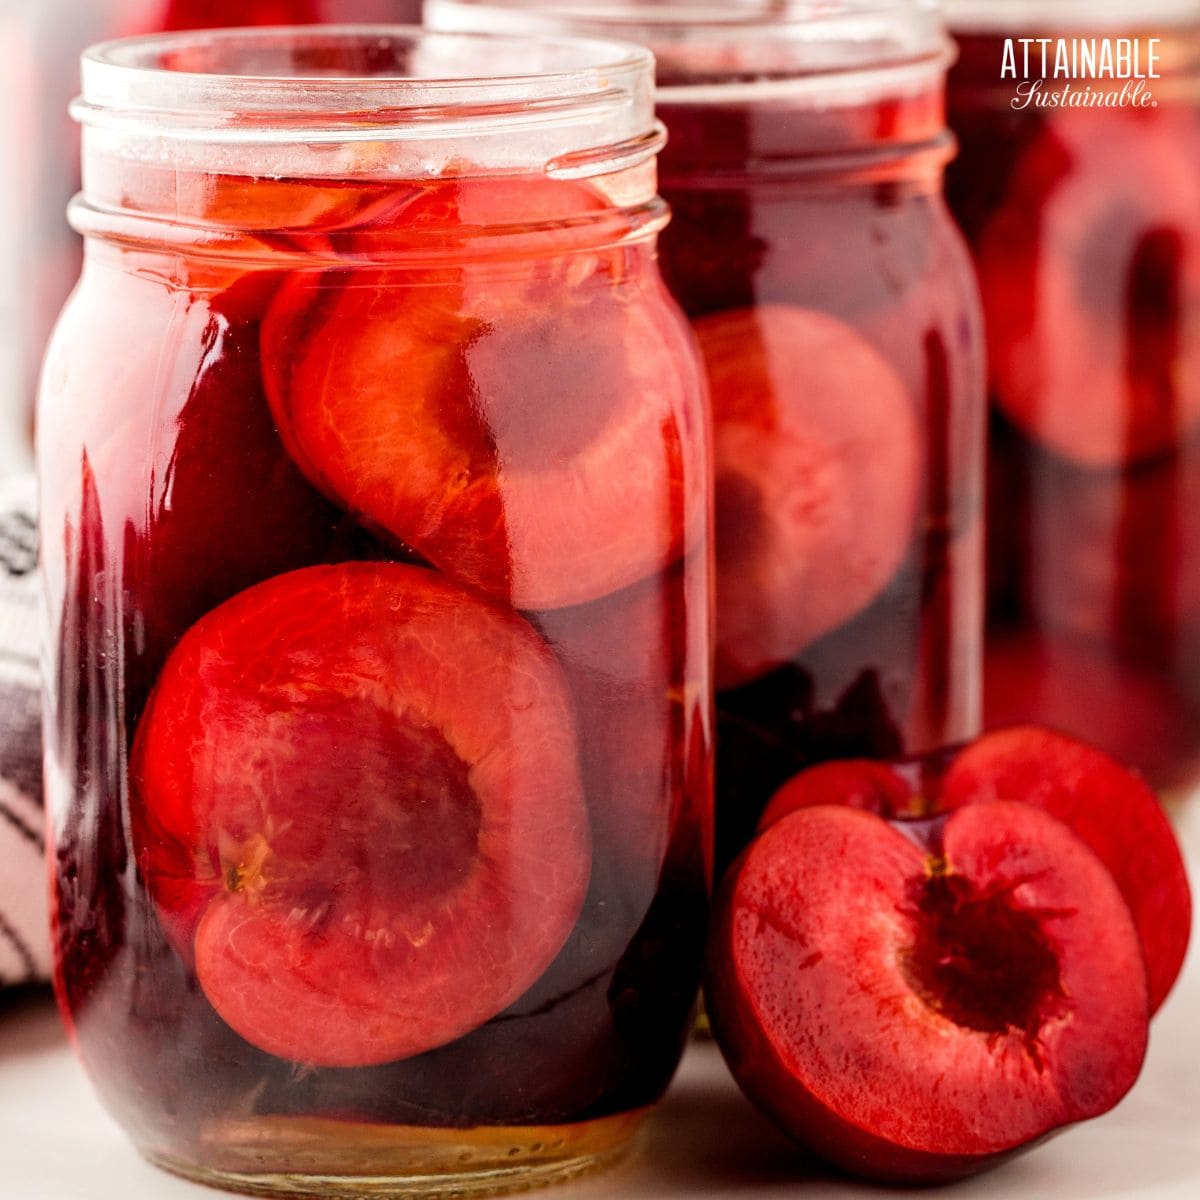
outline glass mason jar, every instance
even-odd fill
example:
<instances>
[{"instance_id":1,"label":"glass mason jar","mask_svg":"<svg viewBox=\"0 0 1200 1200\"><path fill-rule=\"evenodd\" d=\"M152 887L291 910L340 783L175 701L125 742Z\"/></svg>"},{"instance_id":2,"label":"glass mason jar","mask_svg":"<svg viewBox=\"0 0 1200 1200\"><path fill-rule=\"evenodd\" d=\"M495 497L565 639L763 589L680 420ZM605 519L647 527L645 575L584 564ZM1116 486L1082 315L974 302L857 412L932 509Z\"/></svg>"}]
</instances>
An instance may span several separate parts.
<instances>
[{"instance_id":1,"label":"glass mason jar","mask_svg":"<svg viewBox=\"0 0 1200 1200\"><path fill-rule=\"evenodd\" d=\"M275 1194L473 1193L559 1179L617 1154L665 1088L680 1057L698 982L711 860L709 438L703 379L689 328L660 280L655 244L668 210L656 194L651 56L611 43L427 35L397 27L180 34L108 44L85 55L82 121L85 190L71 217L86 239L85 273L51 340L39 413L47 657L46 755L59 998L80 1054L101 1096L146 1157L208 1183Z\"/></svg>"},{"instance_id":2,"label":"glass mason jar","mask_svg":"<svg viewBox=\"0 0 1200 1200\"><path fill-rule=\"evenodd\" d=\"M1160 787L1185 786L1200 777L1200 7L1195 3L988 3L959 1L950 8L962 55L950 78L950 112L963 151L949 174L948 196L975 251L988 326L992 425L986 718L990 725L1035 720L1086 736L1142 769ZM1102 62L1108 52L1121 72L1155 73L1151 78L1095 78L1079 51ZM1046 78L1036 44L1026 64L1020 38L1049 39ZM1065 46L1065 72L1055 75L1058 42ZM1012 67L1004 69L1005 47L1012 41Z\"/></svg>"},{"instance_id":3,"label":"glass mason jar","mask_svg":"<svg viewBox=\"0 0 1200 1200\"><path fill-rule=\"evenodd\" d=\"M913 2L698 5L684 2L524 4L429 0L425 19L435 27L604 33L649 45L658 56L658 108L670 135L660 166L662 189L675 214L663 241L664 274L693 322L707 360L715 419L717 595L717 848L723 864L746 843L769 797L790 776L817 760L854 756L887 757L920 753L976 733L981 643L983 392L982 337L968 255L942 200L942 171L953 146L944 124L943 93L949 46L935 9Z\"/></svg>"}]
</instances>

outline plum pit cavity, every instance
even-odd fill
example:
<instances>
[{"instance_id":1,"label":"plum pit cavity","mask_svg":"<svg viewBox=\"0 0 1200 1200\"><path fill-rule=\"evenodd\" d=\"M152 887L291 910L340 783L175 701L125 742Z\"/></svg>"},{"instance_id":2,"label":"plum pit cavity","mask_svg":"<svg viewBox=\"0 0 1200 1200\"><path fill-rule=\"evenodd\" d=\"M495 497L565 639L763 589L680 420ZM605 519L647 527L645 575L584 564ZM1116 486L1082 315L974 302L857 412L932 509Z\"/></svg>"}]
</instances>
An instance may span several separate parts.
<instances>
[{"instance_id":1,"label":"plum pit cavity","mask_svg":"<svg viewBox=\"0 0 1200 1200\"><path fill-rule=\"evenodd\" d=\"M1067 1002L1061 984L1059 957L1043 926L1043 915L1020 907L1012 899L1012 888L981 893L965 876L937 870L926 878L913 881L910 892L916 937L903 956L904 971L912 989L930 1007L959 1026L990 1035L1019 1031L1032 1041L1045 1022L1061 1012Z\"/></svg>"}]
</instances>

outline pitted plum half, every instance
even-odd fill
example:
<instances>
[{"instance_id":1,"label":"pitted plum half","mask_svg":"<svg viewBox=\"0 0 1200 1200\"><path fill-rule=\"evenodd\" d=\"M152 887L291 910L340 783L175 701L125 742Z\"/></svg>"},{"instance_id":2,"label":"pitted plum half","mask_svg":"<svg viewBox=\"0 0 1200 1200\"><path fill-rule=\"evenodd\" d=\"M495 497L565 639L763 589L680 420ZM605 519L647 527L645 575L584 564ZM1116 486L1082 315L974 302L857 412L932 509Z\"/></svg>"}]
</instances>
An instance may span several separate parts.
<instances>
[{"instance_id":1,"label":"pitted plum half","mask_svg":"<svg viewBox=\"0 0 1200 1200\"><path fill-rule=\"evenodd\" d=\"M458 580L524 609L546 609L596 600L665 568L701 536L706 503L703 420L693 398L699 371L689 333L652 270L621 272L619 255L583 248L597 235L578 223L603 213L605 201L587 186L548 181L473 181L431 188L396 217L400 233L429 250L451 255L439 272L380 270L298 277L281 294L263 326L268 396L287 445L310 478L341 504Z\"/></svg>"},{"instance_id":2,"label":"pitted plum half","mask_svg":"<svg viewBox=\"0 0 1200 1200\"><path fill-rule=\"evenodd\" d=\"M1186 869L1177 840L1155 793L1147 784L1104 751L1052 730L1028 726L993 731L964 749L953 762L943 782L940 804L946 811L987 800L1019 801L1039 807L1070 826L1110 871L1132 913L1146 955L1152 1011L1160 1006L1179 975L1190 938L1192 905Z\"/></svg>"},{"instance_id":3,"label":"pitted plum half","mask_svg":"<svg viewBox=\"0 0 1200 1200\"><path fill-rule=\"evenodd\" d=\"M986 315L993 386L1002 411L1027 435L1063 458L1095 468L1118 467L1168 453L1200 428L1200 175L1183 147L1200 145L1200 133L1191 114L1110 109L1059 111L1016 164L1005 200L981 235L977 259Z\"/></svg>"},{"instance_id":4,"label":"pitted plum half","mask_svg":"<svg viewBox=\"0 0 1200 1200\"><path fill-rule=\"evenodd\" d=\"M1062 1126L1101 1114L1121 1100L1139 1074L1147 1042L1147 985L1139 942L1128 910L1107 870L1061 822L1029 806L987 801L952 813L926 847L871 813L833 806L795 811L762 834L728 874L718 899L706 985L707 1007L720 1048L746 1094L788 1132L850 1172L889 1182L932 1183L974 1174Z\"/></svg>"},{"instance_id":5,"label":"pitted plum half","mask_svg":"<svg viewBox=\"0 0 1200 1200\"><path fill-rule=\"evenodd\" d=\"M177 943L194 948L196 977L219 1015L249 1042L283 1058L324 1066L359 1066L401 1059L450 1042L498 1014L532 985L562 947L581 909L590 871L589 834L570 697L552 653L526 622L420 567L364 563L303 569L256 586L220 606L188 631L167 662L137 731L131 770L137 857L165 926Z\"/></svg>"},{"instance_id":6,"label":"pitted plum half","mask_svg":"<svg viewBox=\"0 0 1200 1200\"><path fill-rule=\"evenodd\" d=\"M838 320L812 310L776 305L723 313L701 319L695 325L708 371L714 412L717 522L717 686L724 689L745 683L784 662L867 607L896 574L914 538L923 451L911 398L891 367L858 333Z\"/></svg>"},{"instance_id":7,"label":"pitted plum half","mask_svg":"<svg viewBox=\"0 0 1200 1200\"><path fill-rule=\"evenodd\" d=\"M1146 958L1152 1012L1158 1009L1178 977L1190 938L1192 903L1186 869L1177 840L1154 792L1142 779L1104 751L1052 730L1031 725L994 731L960 749L899 763L853 760L826 763L799 773L776 792L759 825L764 831L793 812L823 804L862 809L889 820L926 820L980 801L1020 802L1040 809L1066 824L1109 870L1132 915ZM905 826L916 834L918 824Z\"/></svg>"}]
</instances>

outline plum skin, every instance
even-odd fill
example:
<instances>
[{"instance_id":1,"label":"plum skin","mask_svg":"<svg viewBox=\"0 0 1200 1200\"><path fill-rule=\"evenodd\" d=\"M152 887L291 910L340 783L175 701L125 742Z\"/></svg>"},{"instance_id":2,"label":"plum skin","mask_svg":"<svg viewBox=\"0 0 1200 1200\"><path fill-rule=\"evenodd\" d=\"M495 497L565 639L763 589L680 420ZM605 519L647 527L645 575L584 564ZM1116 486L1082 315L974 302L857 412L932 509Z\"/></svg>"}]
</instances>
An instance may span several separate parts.
<instances>
[{"instance_id":1,"label":"plum skin","mask_svg":"<svg viewBox=\"0 0 1200 1200\"><path fill-rule=\"evenodd\" d=\"M964 811L976 827L996 817L1052 829L1069 851L1081 876L1080 895L1101 893L1099 904L1116 928L1105 943L1126 961L1118 963L1124 980L1113 1026L1102 1031L1104 1039L1117 1030L1123 1043L1107 1057L1111 1078L1097 1082L1086 1054L1052 1031L1050 1059L1062 1044L1074 1065L1074 1075L1054 1072L1055 1094L1046 1108L1049 1119L1039 1127L1031 1125L1010 1145L998 1136L980 1152L946 1152L900 1135L901 1121L896 1120L894 1138L837 1104L836 1088L827 1088L822 1099L819 1054L799 1063L812 1088L788 1066L806 1042L840 1045L835 1027L845 1013L834 1007L832 1036L818 1017L805 1024L801 1011L785 1010L779 997L750 997L744 964L737 951L739 907L738 887L749 864L785 847L790 831L807 822L835 819L852 827L850 845L881 827L894 837L900 825L858 810L829 806L800 810L785 817L751 844L727 874L718 895L710 938L704 991L714 1033L729 1067L748 1098L787 1133L829 1161L854 1174L881 1182L918 1185L948 1182L989 1169L1034 1146L1064 1126L1109 1110L1134 1083L1144 1057L1149 1017L1148 992L1140 946L1128 910L1099 859L1060 822L1038 810L1010 802L984 802ZM869 1043L881 1061L889 1052L890 1036L904 1037L905 1027L889 1027L896 1014L889 1006L908 1002L877 996L880 1017ZM1064 993L1081 972L1100 978L1091 943L1080 943ZM1051 1004L1045 1028L1075 1026L1070 999L1065 998L1066 1017ZM766 909L751 907L759 938L765 929L785 935ZM816 967L823 955L819 948L784 971ZM781 1040L780 1027L804 1030L790 1043ZM991 1116L1003 1097L994 1096L978 1110ZM896 1054L898 1076L911 1074L903 1053ZM857 865L865 884L873 868L871 862ZM1107 996L1091 1005L1093 1018L1107 1002ZM860 1074L865 1070L860 1059L848 1060ZM801 871L806 864L793 862L787 868ZM808 863L818 875L825 867Z\"/></svg>"},{"instance_id":2,"label":"plum skin","mask_svg":"<svg viewBox=\"0 0 1200 1200\"><path fill-rule=\"evenodd\" d=\"M762 831L792 811L825 803L862 809L888 819L933 818L972 803L989 800L1017 801L1038 808L1066 824L1106 866L1129 908L1142 941L1150 985L1151 1013L1159 1010L1180 974L1190 939L1193 906L1186 866L1171 826L1153 790L1139 775L1099 748L1053 729L1028 724L995 729L971 743L912 760L885 762L862 759L832 761L802 770L775 793L759 821Z\"/></svg>"}]
</instances>

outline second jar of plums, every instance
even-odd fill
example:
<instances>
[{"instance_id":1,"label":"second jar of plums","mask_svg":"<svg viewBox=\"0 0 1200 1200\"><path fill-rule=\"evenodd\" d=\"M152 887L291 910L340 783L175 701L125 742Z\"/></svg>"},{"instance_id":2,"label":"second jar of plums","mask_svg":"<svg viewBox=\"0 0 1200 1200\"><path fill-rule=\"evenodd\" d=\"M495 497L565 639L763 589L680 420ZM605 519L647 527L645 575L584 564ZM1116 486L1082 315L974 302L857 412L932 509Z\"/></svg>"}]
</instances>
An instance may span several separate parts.
<instances>
[{"instance_id":1,"label":"second jar of plums","mask_svg":"<svg viewBox=\"0 0 1200 1200\"><path fill-rule=\"evenodd\" d=\"M944 79L951 51L935 8L908 0L861 4L692 3L536 4L431 0L426 18L440 27L602 32L650 45L658 57L658 107L670 135L661 163L662 189L675 214L662 246L667 280L693 321L707 364L714 409L717 515L718 859L725 861L745 843L773 790L807 764L842 756L904 756L969 736L978 722L981 597L983 406L982 336L969 257L942 200L942 171L953 149L944 121Z\"/></svg>"},{"instance_id":2,"label":"second jar of plums","mask_svg":"<svg viewBox=\"0 0 1200 1200\"><path fill-rule=\"evenodd\" d=\"M143 1153L174 1172L256 1193L468 1195L556 1180L617 1155L666 1086L681 1053L697 988L711 856L709 426L701 368L688 325L660 279L654 246L667 209L655 193L652 64L647 52L610 43L463 37L360 29L179 34L99 47L84 62L84 193L71 216L88 241L85 272L50 345L39 412L48 657L47 763L59 999L96 1088Z\"/></svg>"},{"instance_id":3,"label":"second jar of plums","mask_svg":"<svg viewBox=\"0 0 1200 1200\"><path fill-rule=\"evenodd\" d=\"M991 407L986 716L990 724L1035 720L1086 737L1143 771L1159 790L1185 792L1200 780L1200 5L1193 0L997 3L957 0L948 7L962 54L951 75L950 112L963 152L949 173L949 196L976 255L987 321Z\"/></svg>"}]
</instances>

